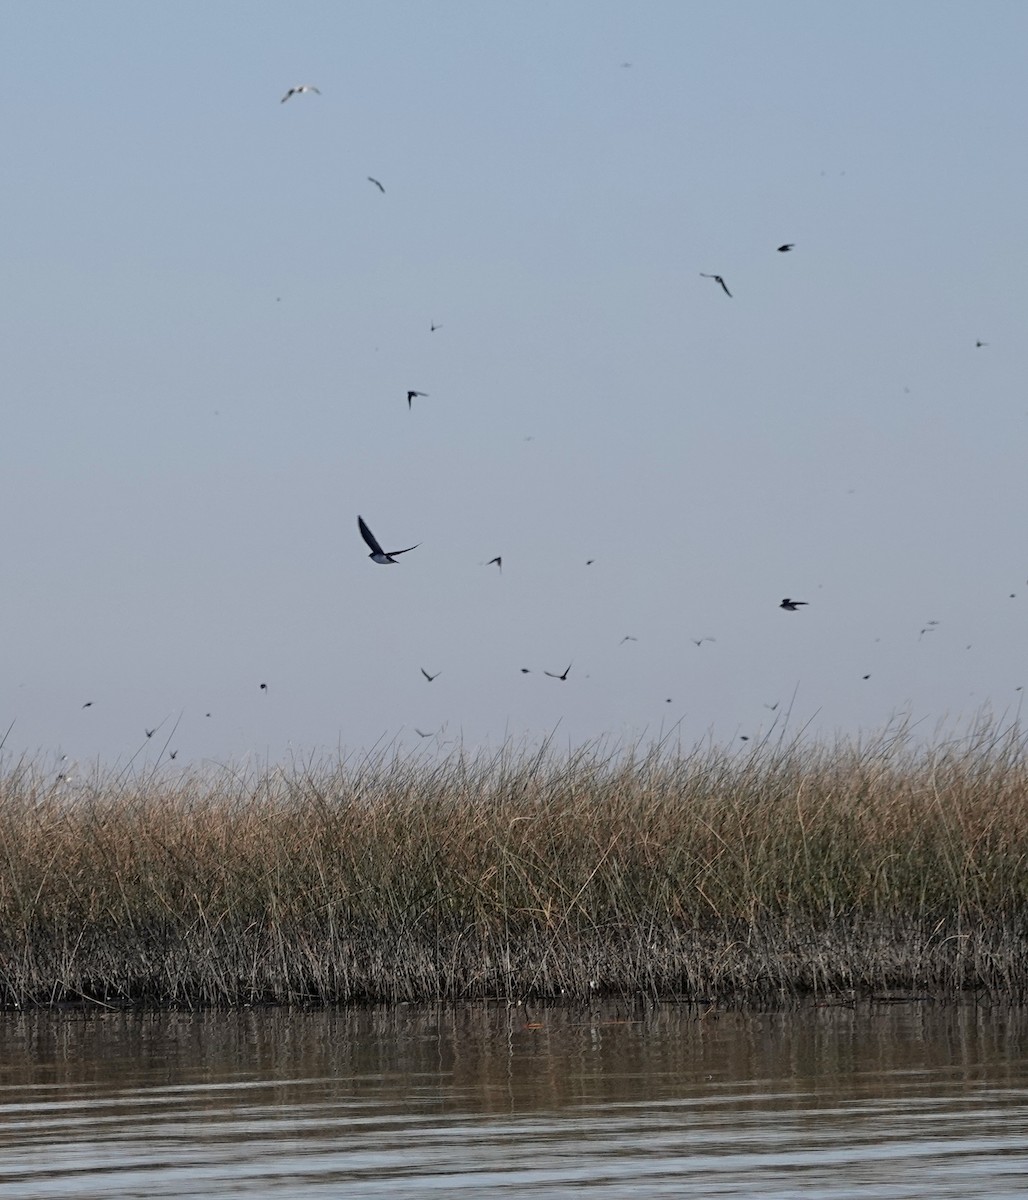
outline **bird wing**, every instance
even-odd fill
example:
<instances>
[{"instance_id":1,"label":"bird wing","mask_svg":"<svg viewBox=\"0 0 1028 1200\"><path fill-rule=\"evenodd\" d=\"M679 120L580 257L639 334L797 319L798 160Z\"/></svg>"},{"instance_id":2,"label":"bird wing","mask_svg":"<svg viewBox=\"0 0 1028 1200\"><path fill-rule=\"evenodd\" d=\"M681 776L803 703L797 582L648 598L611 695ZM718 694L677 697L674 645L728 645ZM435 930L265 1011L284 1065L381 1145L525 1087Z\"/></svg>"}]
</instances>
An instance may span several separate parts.
<instances>
[{"instance_id":1,"label":"bird wing","mask_svg":"<svg viewBox=\"0 0 1028 1200\"><path fill-rule=\"evenodd\" d=\"M418 548L419 544L415 544L417 545L401 550L393 551L388 553L388 557L394 557L408 552L412 550ZM378 552L381 553L380 549Z\"/></svg>"},{"instance_id":2,"label":"bird wing","mask_svg":"<svg viewBox=\"0 0 1028 1200\"><path fill-rule=\"evenodd\" d=\"M727 287L723 279L719 278L718 281L727 295L731 298L732 294Z\"/></svg>"},{"instance_id":3,"label":"bird wing","mask_svg":"<svg viewBox=\"0 0 1028 1200\"><path fill-rule=\"evenodd\" d=\"M361 516L358 516L358 523L360 532L366 543L375 554L383 555L384 552L373 534Z\"/></svg>"}]
</instances>

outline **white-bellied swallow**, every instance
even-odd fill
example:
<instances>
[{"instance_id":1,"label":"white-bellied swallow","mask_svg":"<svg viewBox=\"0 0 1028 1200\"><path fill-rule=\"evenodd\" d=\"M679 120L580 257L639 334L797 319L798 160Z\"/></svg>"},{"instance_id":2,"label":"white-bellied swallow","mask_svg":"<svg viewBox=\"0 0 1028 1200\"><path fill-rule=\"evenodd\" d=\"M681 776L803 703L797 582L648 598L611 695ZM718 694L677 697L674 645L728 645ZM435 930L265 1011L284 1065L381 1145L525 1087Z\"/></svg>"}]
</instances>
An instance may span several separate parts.
<instances>
[{"instance_id":1,"label":"white-bellied swallow","mask_svg":"<svg viewBox=\"0 0 1028 1200\"><path fill-rule=\"evenodd\" d=\"M569 664L568 666L562 674L557 674L546 671L544 671L544 675L563 681L566 681L570 670L573 664Z\"/></svg>"},{"instance_id":2,"label":"white-bellied swallow","mask_svg":"<svg viewBox=\"0 0 1028 1200\"><path fill-rule=\"evenodd\" d=\"M778 252L782 253L791 251L794 247L794 243L787 243L781 245L777 248Z\"/></svg>"},{"instance_id":3,"label":"white-bellied swallow","mask_svg":"<svg viewBox=\"0 0 1028 1200\"><path fill-rule=\"evenodd\" d=\"M722 287L727 296L731 297L732 294L727 287L723 278L718 274L712 274L700 273L701 277L711 278Z\"/></svg>"},{"instance_id":4,"label":"white-bellied swallow","mask_svg":"<svg viewBox=\"0 0 1028 1200\"><path fill-rule=\"evenodd\" d=\"M419 397L428 397L429 394L416 390L407 390L407 396L409 409L411 408L413 399Z\"/></svg>"},{"instance_id":5,"label":"white-bellied swallow","mask_svg":"<svg viewBox=\"0 0 1028 1200\"><path fill-rule=\"evenodd\" d=\"M806 606L810 603L788 598L784 598L779 607L788 611L797 611L799 606Z\"/></svg>"},{"instance_id":6,"label":"white-bellied swallow","mask_svg":"<svg viewBox=\"0 0 1028 1200\"><path fill-rule=\"evenodd\" d=\"M440 673L439 671L434 674L429 674L424 668L420 668L422 674L428 682L432 682Z\"/></svg>"},{"instance_id":7,"label":"white-bellied swallow","mask_svg":"<svg viewBox=\"0 0 1028 1200\"><path fill-rule=\"evenodd\" d=\"M283 103L293 96L309 92L321 94L318 88L312 85L307 84L290 87L279 103Z\"/></svg>"},{"instance_id":8,"label":"white-bellied swallow","mask_svg":"<svg viewBox=\"0 0 1028 1200\"><path fill-rule=\"evenodd\" d=\"M367 180L375 185L379 189L382 194L385 194L385 189L381 182L377 179L373 177L368 176Z\"/></svg>"},{"instance_id":9,"label":"white-bellied swallow","mask_svg":"<svg viewBox=\"0 0 1028 1200\"><path fill-rule=\"evenodd\" d=\"M409 552L419 546L420 544L401 550L390 552L385 552L361 516L359 514L358 519L359 529L362 537L370 548L371 552L368 556L377 564L393 564L396 560L396 556Z\"/></svg>"}]
</instances>

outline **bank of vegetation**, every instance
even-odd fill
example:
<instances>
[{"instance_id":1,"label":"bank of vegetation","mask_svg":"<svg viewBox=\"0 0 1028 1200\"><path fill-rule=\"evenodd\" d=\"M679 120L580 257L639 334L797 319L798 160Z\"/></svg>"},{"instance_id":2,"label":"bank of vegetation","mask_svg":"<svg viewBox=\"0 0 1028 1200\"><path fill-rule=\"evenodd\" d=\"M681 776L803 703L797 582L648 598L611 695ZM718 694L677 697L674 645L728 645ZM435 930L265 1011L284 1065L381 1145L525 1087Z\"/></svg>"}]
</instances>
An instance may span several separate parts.
<instances>
[{"instance_id":1,"label":"bank of vegetation","mask_svg":"<svg viewBox=\"0 0 1028 1200\"><path fill-rule=\"evenodd\" d=\"M898 729L864 743L608 752L598 745L570 755L505 748L496 755L386 756L244 773L216 769L180 774L163 769L68 782L25 762L8 762L0 773L0 1007L76 1002L187 1007L459 999L639 996L709 1003L779 1003L790 998L914 994L946 999L968 994L1019 1001L1028 997L1028 755L1022 734L983 726L964 737L918 746Z\"/></svg>"}]
</instances>

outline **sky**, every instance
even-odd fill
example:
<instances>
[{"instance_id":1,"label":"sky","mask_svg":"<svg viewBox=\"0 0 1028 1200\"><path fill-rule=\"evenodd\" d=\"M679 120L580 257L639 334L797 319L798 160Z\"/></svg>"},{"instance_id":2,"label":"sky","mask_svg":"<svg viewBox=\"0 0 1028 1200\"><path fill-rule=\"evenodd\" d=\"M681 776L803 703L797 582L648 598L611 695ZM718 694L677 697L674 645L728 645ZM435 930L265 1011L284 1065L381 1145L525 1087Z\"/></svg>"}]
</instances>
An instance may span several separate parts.
<instances>
[{"instance_id":1,"label":"sky","mask_svg":"<svg viewBox=\"0 0 1028 1200\"><path fill-rule=\"evenodd\" d=\"M78 764L277 762L393 746L428 752L526 742L758 741L784 726L813 738L858 737L900 718L927 729L987 712L1015 721L1028 675L1028 340L1028 75L1028 7L1019 3L626 2L610 0L139 3L4 3L1 371L0 730L5 758L63 756ZM393 566L374 565L356 527L361 513L386 549L419 546Z\"/></svg>"}]
</instances>

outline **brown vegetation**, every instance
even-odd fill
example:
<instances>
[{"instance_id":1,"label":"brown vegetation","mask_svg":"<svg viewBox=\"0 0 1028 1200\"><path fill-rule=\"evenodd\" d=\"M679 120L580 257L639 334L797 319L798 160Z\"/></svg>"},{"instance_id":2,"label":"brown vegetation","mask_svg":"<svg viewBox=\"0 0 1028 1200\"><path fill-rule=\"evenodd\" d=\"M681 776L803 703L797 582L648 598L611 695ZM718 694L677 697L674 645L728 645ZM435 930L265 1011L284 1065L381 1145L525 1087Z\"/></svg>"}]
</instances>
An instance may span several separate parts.
<instances>
[{"instance_id":1,"label":"brown vegetation","mask_svg":"<svg viewBox=\"0 0 1028 1200\"><path fill-rule=\"evenodd\" d=\"M916 748L898 731L863 745L763 745L737 753L718 749L602 754L596 747L564 758L507 749L492 757L396 758L271 770L249 779L229 772L99 779L73 788L58 787L28 764L9 765L0 779L0 1005L11 1007L87 998L109 1004L208 1006L618 994L744 1003L897 989L951 998L970 989L1023 1000L1028 992L1028 759L1019 732L983 728L957 741Z\"/></svg>"}]
</instances>

